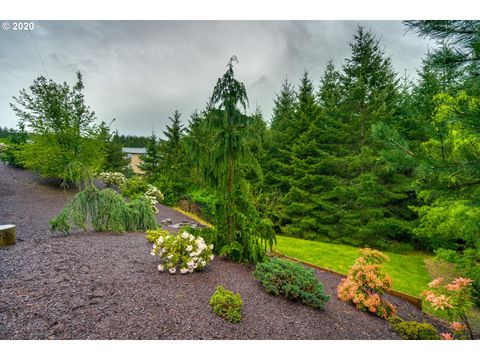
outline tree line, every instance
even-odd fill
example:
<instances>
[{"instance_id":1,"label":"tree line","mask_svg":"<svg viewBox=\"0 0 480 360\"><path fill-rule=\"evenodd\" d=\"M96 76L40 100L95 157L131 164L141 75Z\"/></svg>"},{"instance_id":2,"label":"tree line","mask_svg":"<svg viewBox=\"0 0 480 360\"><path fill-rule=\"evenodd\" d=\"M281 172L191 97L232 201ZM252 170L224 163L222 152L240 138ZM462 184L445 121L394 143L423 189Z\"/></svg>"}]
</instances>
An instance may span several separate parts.
<instances>
[{"instance_id":1,"label":"tree line","mask_svg":"<svg viewBox=\"0 0 480 360\"><path fill-rule=\"evenodd\" d=\"M157 186L164 193L167 203L174 204L182 198L189 198L208 210L221 234L219 241L229 256L253 262L274 240L275 232L310 239L373 247L381 250L406 251L414 248L432 251L456 263L463 272L476 280L474 286L479 294L479 251L480 129L479 125L480 105L480 21L405 21L408 30L437 42L435 49L426 54L414 80L396 73L378 37L359 26L353 37L348 58L337 68L332 59L317 80L306 70L297 86L286 78L274 100L273 117L268 125L259 109L247 114L248 97L245 86L233 76L236 58L232 57L225 73L218 81L204 109L193 112L186 124L177 109L170 118L162 140L154 134L142 143L147 149L141 164L145 180ZM48 176L55 167L75 173L75 164L97 169L107 164L105 146L96 146L100 138L104 143L119 144L122 140L104 124L94 126L95 115L83 103L81 74L73 89L39 77L31 88L34 96L23 91L12 106L19 118L21 128L27 123L33 140L17 153L23 164ZM38 161L39 154L47 155L47 149L64 159L62 164ZM70 112L57 105L64 96L68 98ZM37 116L37 98L43 98L42 116ZM60 133L61 137L50 137L51 132Z\"/></svg>"}]
</instances>

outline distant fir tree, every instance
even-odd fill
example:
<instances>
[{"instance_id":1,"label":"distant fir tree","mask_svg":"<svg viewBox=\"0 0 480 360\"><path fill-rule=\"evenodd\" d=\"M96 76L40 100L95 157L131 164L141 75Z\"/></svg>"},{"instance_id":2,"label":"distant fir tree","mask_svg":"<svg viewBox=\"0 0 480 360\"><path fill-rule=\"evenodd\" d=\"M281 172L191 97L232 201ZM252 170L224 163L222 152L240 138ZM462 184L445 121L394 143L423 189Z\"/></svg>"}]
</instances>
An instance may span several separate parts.
<instances>
[{"instance_id":1,"label":"distant fir tree","mask_svg":"<svg viewBox=\"0 0 480 360\"><path fill-rule=\"evenodd\" d=\"M180 120L181 114L178 110L174 110L173 117L169 117L170 123L166 125L166 131L163 132L165 138L160 140L160 146L162 154L161 168L167 174L175 173L176 168L183 159L184 155L184 149L182 141L185 129Z\"/></svg>"},{"instance_id":2,"label":"distant fir tree","mask_svg":"<svg viewBox=\"0 0 480 360\"><path fill-rule=\"evenodd\" d=\"M370 33L359 28L352 45L352 56L347 59L342 72L336 70L330 61L322 78L316 101L312 101L313 90L304 77L296 104L296 117L303 113L303 121L297 121L301 129L290 150L290 189L284 200L284 231L301 237L385 248L392 240L411 241L411 228L408 221L414 216L408 209L410 199L405 174L394 171L378 161L377 150L379 146L370 136L370 127L380 119L394 123L398 123L400 98L397 78L388 59L380 48L378 40Z\"/></svg>"},{"instance_id":3,"label":"distant fir tree","mask_svg":"<svg viewBox=\"0 0 480 360\"><path fill-rule=\"evenodd\" d=\"M159 141L160 156L160 160L159 164L160 172L157 178L160 182L159 186L170 192L170 202L174 203L178 201L181 195L185 193L192 180L189 174L189 165L184 138L185 134L185 129L181 122L181 113L176 109L171 117L169 117L170 123L166 125L166 131L163 132L164 138Z\"/></svg>"},{"instance_id":4,"label":"distant fir tree","mask_svg":"<svg viewBox=\"0 0 480 360\"><path fill-rule=\"evenodd\" d=\"M292 147L291 156L290 180L291 188L285 198L285 204L283 214L286 225L284 230L292 234L306 238L312 239L329 237L333 239L337 235L332 229L338 221L338 217L335 213L333 204L330 203L331 192L338 184L338 168L343 166L338 160L337 155L340 151L341 132L340 107L342 96L341 79L340 74L335 68L332 61L329 61L320 82L315 108L310 105L314 96L313 88L309 86L303 87L304 97L310 101L303 101L304 108L313 108L310 112L310 123L308 129L297 138ZM299 111L308 113L299 106L302 102L298 101Z\"/></svg>"},{"instance_id":5,"label":"distant fir tree","mask_svg":"<svg viewBox=\"0 0 480 360\"><path fill-rule=\"evenodd\" d=\"M312 222L316 208L313 197L323 191L323 184L315 169L321 167L325 135L320 117L320 110L316 100L314 88L306 71L303 76L296 101L295 121L298 127L294 130L296 135L290 150L288 163L289 185L289 190L284 199L285 204L284 215L290 223L285 229L289 233L311 238L315 230L315 226Z\"/></svg>"},{"instance_id":6,"label":"distant fir tree","mask_svg":"<svg viewBox=\"0 0 480 360\"><path fill-rule=\"evenodd\" d=\"M127 154L123 152L123 148L122 144L118 142L115 138L115 133L111 134L110 127L103 121L100 126L100 137L104 143L103 148L104 154L104 158L103 171L112 172L120 172L125 174L130 173L130 161L127 156Z\"/></svg>"},{"instance_id":7,"label":"distant fir tree","mask_svg":"<svg viewBox=\"0 0 480 360\"><path fill-rule=\"evenodd\" d=\"M295 118L296 94L294 88L287 78L282 84L282 90L274 100L273 114L269 131L270 146L268 152L269 161L263 164L265 183L280 194L288 192L289 188L288 173L289 152L294 140L294 135L289 132L293 126Z\"/></svg>"},{"instance_id":8,"label":"distant fir tree","mask_svg":"<svg viewBox=\"0 0 480 360\"><path fill-rule=\"evenodd\" d=\"M372 33L359 26L354 37L354 42L350 44L352 53L343 66L342 84L344 93L344 101L342 105L344 116L344 141L352 145L352 150L361 151L361 147L368 142L370 128L376 121L391 121L395 116L398 109L398 81L392 67L390 58L386 57L380 46L379 41Z\"/></svg>"},{"instance_id":9,"label":"distant fir tree","mask_svg":"<svg viewBox=\"0 0 480 360\"><path fill-rule=\"evenodd\" d=\"M161 158L161 154L158 140L156 134L152 133L146 146L146 153L139 156L141 161L139 167L144 172L147 177L153 178L159 175L161 170L160 166Z\"/></svg>"},{"instance_id":10,"label":"distant fir tree","mask_svg":"<svg viewBox=\"0 0 480 360\"><path fill-rule=\"evenodd\" d=\"M113 141L120 144L124 147L130 147L145 148L149 140L149 137L145 136L128 135L118 134L118 131L116 131L113 136Z\"/></svg>"},{"instance_id":11,"label":"distant fir tree","mask_svg":"<svg viewBox=\"0 0 480 360\"><path fill-rule=\"evenodd\" d=\"M409 190L408 172L404 173L395 170L378 160L379 145L371 138L371 129L374 124L381 121L397 126L401 123L400 109L401 97L398 85L398 79L390 60L381 48L379 41L373 34L359 27L351 45L352 52L343 67L342 84L344 96L342 103L343 119L342 129L344 139L343 144L347 144L338 162L342 168L338 170L339 183L329 195L338 222L333 233L360 245L369 245L384 249L391 241L412 242L412 237L410 220L415 217L408 207L411 203L412 194Z\"/></svg>"}]
</instances>

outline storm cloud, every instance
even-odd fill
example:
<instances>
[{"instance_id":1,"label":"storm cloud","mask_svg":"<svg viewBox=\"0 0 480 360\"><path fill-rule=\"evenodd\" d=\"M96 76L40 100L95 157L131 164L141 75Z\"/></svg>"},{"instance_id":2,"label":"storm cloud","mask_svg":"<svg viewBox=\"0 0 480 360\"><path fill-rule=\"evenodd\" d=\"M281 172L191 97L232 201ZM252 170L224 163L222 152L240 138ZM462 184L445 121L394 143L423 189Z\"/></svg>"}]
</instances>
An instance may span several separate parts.
<instances>
[{"instance_id":1,"label":"storm cloud","mask_svg":"<svg viewBox=\"0 0 480 360\"><path fill-rule=\"evenodd\" d=\"M96 112L98 119L108 122L116 118L113 128L124 134L148 135L153 131L160 134L175 108L181 111L184 123L194 110L203 108L218 78L224 73L226 64L234 53L239 60L236 70L236 77L246 85L252 113L258 105L267 121L271 119L274 95L279 92L282 80L287 77L296 85L306 69L317 86L329 58L339 67L349 55L352 38L358 24L373 32L380 40L386 54L391 57L396 71L414 78L430 43L406 32L400 21L95 21L37 21L33 31L0 31L0 126L15 127L17 120L9 106L13 96L18 94L20 89L28 87L37 76L44 75L57 81L74 83L76 70L80 70L84 76L86 103Z\"/></svg>"}]
</instances>

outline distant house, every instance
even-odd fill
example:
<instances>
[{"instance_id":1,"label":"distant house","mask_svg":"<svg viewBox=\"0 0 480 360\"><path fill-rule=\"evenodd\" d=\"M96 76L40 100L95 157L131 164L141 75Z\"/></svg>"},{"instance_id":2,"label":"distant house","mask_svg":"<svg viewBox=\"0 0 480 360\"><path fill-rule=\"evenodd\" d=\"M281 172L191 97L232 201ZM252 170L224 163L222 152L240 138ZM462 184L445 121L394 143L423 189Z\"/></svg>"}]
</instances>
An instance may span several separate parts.
<instances>
[{"instance_id":1,"label":"distant house","mask_svg":"<svg viewBox=\"0 0 480 360\"><path fill-rule=\"evenodd\" d=\"M143 148L123 147L122 151L127 154L130 159L130 165L134 172L140 174L144 172L139 168L139 166L141 162L140 155L145 154L147 149Z\"/></svg>"}]
</instances>

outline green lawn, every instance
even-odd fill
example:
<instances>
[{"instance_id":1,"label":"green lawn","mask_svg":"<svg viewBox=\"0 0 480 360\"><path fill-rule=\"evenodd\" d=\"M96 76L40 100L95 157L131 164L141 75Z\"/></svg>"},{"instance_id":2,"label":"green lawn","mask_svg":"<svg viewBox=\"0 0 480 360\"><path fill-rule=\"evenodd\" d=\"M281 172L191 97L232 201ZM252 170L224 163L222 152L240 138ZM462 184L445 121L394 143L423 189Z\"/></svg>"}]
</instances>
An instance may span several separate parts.
<instances>
[{"instance_id":1,"label":"green lawn","mask_svg":"<svg viewBox=\"0 0 480 360\"><path fill-rule=\"evenodd\" d=\"M276 249L288 256L342 273L346 274L358 256L358 248L346 245L334 244L322 242L305 240L281 236L277 236L277 245ZM422 252L411 252L407 254L399 254L383 252L390 257L390 261L384 264L384 271L392 277L394 289L411 295L418 296L427 288L427 285L431 280L424 262L424 260L433 257Z\"/></svg>"}]
</instances>

